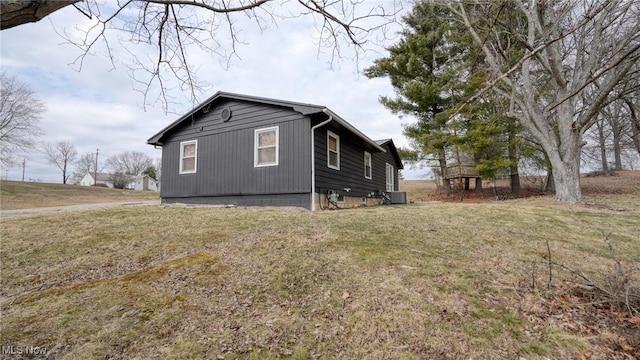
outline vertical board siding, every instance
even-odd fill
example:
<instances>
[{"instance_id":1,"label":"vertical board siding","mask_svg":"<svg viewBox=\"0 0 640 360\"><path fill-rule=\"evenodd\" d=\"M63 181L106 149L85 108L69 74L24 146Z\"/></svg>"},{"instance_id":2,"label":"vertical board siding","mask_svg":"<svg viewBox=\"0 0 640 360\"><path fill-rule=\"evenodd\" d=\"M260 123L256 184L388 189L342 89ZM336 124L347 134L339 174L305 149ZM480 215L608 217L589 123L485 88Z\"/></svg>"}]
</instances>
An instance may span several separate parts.
<instances>
[{"instance_id":1,"label":"vertical board siding","mask_svg":"<svg viewBox=\"0 0 640 360\"><path fill-rule=\"evenodd\" d=\"M275 106L233 100L224 102L207 113L195 118L193 125L188 121L167 138L163 146L163 184L160 197L169 198L220 196L235 196L265 194L310 193L310 119L292 110ZM272 126L279 126L279 162L278 166L254 167L254 130ZM179 142L198 139L197 173L179 175ZM220 111L227 106L232 110L232 118L224 123L220 117Z\"/></svg>"},{"instance_id":2,"label":"vertical board siding","mask_svg":"<svg viewBox=\"0 0 640 360\"><path fill-rule=\"evenodd\" d=\"M325 127L316 130L315 137L315 152L316 192L326 194L328 190L334 190L343 195L365 197L372 193L386 192L386 163L392 164L397 171L399 166L394 158L388 145L381 146L388 152L375 152L364 147L362 140L347 132ZM330 169L327 164L327 129L340 137L340 170ZM365 178L364 169L364 151L370 152L372 157L372 179ZM398 189L398 172L394 171L394 185L396 192ZM348 193L343 189L350 188Z\"/></svg>"},{"instance_id":3,"label":"vertical board siding","mask_svg":"<svg viewBox=\"0 0 640 360\"><path fill-rule=\"evenodd\" d=\"M339 191L340 194L347 194L351 196L366 196L372 192L377 192L379 187L375 173L371 180L364 177L364 151L373 152L363 147L362 140L347 132L325 127L316 130L315 136L316 176L316 192L324 194L329 190ZM330 169L327 163L327 129L340 137L340 170ZM350 188L349 194L343 189ZM375 153L372 153L372 163L374 156Z\"/></svg>"}]
</instances>

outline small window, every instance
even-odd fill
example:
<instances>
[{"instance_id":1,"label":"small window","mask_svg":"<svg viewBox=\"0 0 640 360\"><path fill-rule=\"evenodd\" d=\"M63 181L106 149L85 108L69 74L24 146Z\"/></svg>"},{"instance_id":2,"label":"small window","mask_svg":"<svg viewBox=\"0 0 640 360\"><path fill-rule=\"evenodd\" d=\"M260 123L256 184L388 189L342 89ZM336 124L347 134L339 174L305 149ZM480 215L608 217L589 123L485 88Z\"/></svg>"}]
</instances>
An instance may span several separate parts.
<instances>
[{"instance_id":1,"label":"small window","mask_svg":"<svg viewBox=\"0 0 640 360\"><path fill-rule=\"evenodd\" d=\"M196 173L197 165L197 140L191 140L193 141L180 142L180 169L179 173L182 174Z\"/></svg>"},{"instance_id":2,"label":"small window","mask_svg":"<svg viewBox=\"0 0 640 360\"><path fill-rule=\"evenodd\" d=\"M272 128L259 129L255 130L255 144L254 163L255 167L272 166L278 165L278 127L270 127Z\"/></svg>"},{"instance_id":3,"label":"small window","mask_svg":"<svg viewBox=\"0 0 640 360\"><path fill-rule=\"evenodd\" d=\"M364 154L364 175L366 179L371 179L372 177L372 160L371 155L370 153L365 151Z\"/></svg>"},{"instance_id":4,"label":"small window","mask_svg":"<svg viewBox=\"0 0 640 360\"><path fill-rule=\"evenodd\" d=\"M333 169L340 170L340 145L339 136L329 131L328 130L327 143L327 153L328 167Z\"/></svg>"}]
</instances>

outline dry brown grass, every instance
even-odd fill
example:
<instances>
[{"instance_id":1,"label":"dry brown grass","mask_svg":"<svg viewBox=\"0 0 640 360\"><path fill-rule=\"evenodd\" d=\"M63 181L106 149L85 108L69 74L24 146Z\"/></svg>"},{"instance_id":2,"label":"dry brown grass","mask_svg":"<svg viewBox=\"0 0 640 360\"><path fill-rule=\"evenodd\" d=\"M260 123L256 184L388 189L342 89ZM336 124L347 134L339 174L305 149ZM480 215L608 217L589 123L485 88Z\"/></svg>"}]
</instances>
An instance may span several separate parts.
<instances>
[{"instance_id":1,"label":"dry brown grass","mask_svg":"<svg viewBox=\"0 0 640 360\"><path fill-rule=\"evenodd\" d=\"M618 171L612 176L592 176L582 175L581 180L581 186L584 200L587 206L596 207L608 207L612 210L624 211L640 209L640 171ZM521 185L524 189L523 193L515 195L509 193L509 179L483 180L483 191L480 195L475 192L473 179L469 190L466 191L462 202L472 203L483 202L490 202L519 199L529 203L539 203L546 207L553 198L553 194L543 193L541 187L543 179L538 176L521 176ZM434 180L401 180L400 189L407 192L407 197L409 201L419 202L424 201L438 201L459 202L460 198L456 196L448 197L442 194Z\"/></svg>"},{"instance_id":2,"label":"dry brown grass","mask_svg":"<svg viewBox=\"0 0 640 360\"><path fill-rule=\"evenodd\" d=\"M0 181L0 210L9 210L87 204L120 202L144 200L155 200L160 198L158 192L124 190L103 188L99 187L88 187L77 185L71 185L53 184L32 182Z\"/></svg>"},{"instance_id":3,"label":"dry brown grass","mask_svg":"<svg viewBox=\"0 0 640 360\"><path fill-rule=\"evenodd\" d=\"M438 190L435 180L401 180L399 186L401 191L407 191L407 200L411 202L411 201L416 202L428 201L433 200Z\"/></svg>"},{"instance_id":4,"label":"dry brown grass","mask_svg":"<svg viewBox=\"0 0 640 360\"><path fill-rule=\"evenodd\" d=\"M522 200L488 203L429 203L313 213L298 209L157 207L115 209L3 219L0 258L0 309L2 316L0 343L4 346L45 346L55 359L139 358L310 359L362 359L575 358L587 354L593 359L625 358L640 346L637 319L617 308L621 323L591 322L587 315L602 310L569 291L577 280L570 274L554 267L551 284L547 284L547 240L555 261L590 274L606 274L616 264L601 235L606 230L624 268L638 271L640 208L612 211L631 194L613 194L605 207L570 207Z\"/></svg>"}]
</instances>

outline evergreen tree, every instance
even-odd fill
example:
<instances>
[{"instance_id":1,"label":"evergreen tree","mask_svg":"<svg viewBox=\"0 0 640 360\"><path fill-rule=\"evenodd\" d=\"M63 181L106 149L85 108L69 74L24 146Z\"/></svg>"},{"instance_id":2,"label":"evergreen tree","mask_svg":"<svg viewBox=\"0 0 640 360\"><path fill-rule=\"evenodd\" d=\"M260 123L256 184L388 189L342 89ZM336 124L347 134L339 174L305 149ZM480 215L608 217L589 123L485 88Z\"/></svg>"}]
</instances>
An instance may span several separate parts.
<instances>
[{"instance_id":1,"label":"evergreen tree","mask_svg":"<svg viewBox=\"0 0 640 360\"><path fill-rule=\"evenodd\" d=\"M399 43L389 48L389 56L378 60L364 73L369 77L388 77L398 96L393 99L381 97L380 101L395 113L412 116L419 121L405 126L404 133L409 138L412 149L406 152L410 160L416 161L438 159L438 172L443 178L443 183L446 193L450 191L449 182L444 179L447 168L447 156L455 162L460 162L459 152L464 152L472 157L479 172L483 177L493 177L498 174L509 173L512 178L512 192L520 191L519 179L517 170L519 138L519 127L515 119L506 116L509 105L505 99L488 94L476 95L486 82L484 58L464 27L456 21L447 8L426 2L416 3L412 12L403 19L407 26ZM518 59L514 54L504 54ZM473 97L473 102L467 103Z\"/></svg>"},{"instance_id":2,"label":"evergreen tree","mask_svg":"<svg viewBox=\"0 0 640 360\"><path fill-rule=\"evenodd\" d=\"M456 57L460 57L461 51L454 46L458 42L449 40L455 33L455 23L451 21L450 13L444 8L425 3L417 3L411 13L403 18L407 26L399 43L388 48L389 56L375 61L373 65L365 70L365 75L370 78L379 77L388 77L398 96L394 98L380 97L380 102L394 113L413 116L418 122L405 126L404 134L410 139L415 160L425 160L434 157L438 160L440 174L444 175L446 171L446 150L451 144L446 117L436 116L451 106L450 92L446 90L451 88L450 83L454 74L452 70ZM445 190L450 191L448 182L444 181Z\"/></svg>"}]
</instances>

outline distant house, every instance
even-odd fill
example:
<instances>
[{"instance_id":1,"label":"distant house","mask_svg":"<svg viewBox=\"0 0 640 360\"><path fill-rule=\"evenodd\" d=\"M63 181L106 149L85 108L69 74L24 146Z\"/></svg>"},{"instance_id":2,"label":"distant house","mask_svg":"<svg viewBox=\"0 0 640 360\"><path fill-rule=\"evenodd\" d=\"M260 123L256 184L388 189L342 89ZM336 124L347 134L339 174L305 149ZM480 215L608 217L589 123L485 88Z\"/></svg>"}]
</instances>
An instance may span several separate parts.
<instances>
[{"instance_id":1,"label":"distant house","mask_svg":"<svg viewBox=\"0 0 640 360\"><path fill-rule=\"evenodd\" d=\"M222 92L218 92L149 139L148 144L162 147L163 180L160 195L163 203L228 204L255 206L296 206L314 210L326 207L345 207L377 204L392 197L397 202L403 202L405 198L399 191L398 170L404 168L392 139L374 141L325 106L301 103Z\"/></svg>"},{"instance_id":2,"label":"distant house","mask_svg":"<svg viewBox=\"0 0 640 360\"><path fill-rule=\"evenodd\" d=\"M134 183L133 189L135 190L142 191L158 191L158 182L154 179L147 175L141 175L137 177L136 176Z\"/></svg>"},{"instance_id":3,"label":"distant house","mask_svg":"<svg viewBox=\"0 0 640 360\"><path fill-rule=\"evenodd\" d=\"M110 188L114 187L111 174L107 173L97 173L97 181L94 180L94 173L89 172L83 176L83 177L80 181L80 185L85 186L92 186L97 183L98 184L103 184Z\"/></svg>"}]
</instances>

